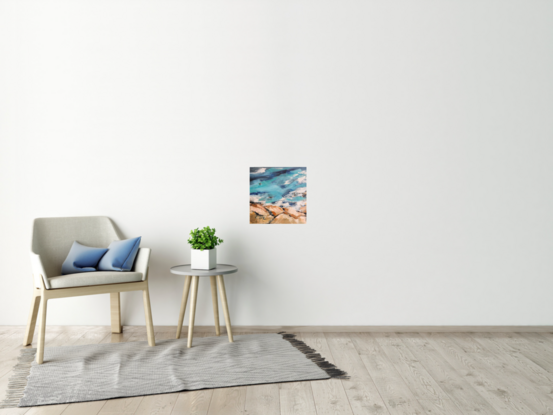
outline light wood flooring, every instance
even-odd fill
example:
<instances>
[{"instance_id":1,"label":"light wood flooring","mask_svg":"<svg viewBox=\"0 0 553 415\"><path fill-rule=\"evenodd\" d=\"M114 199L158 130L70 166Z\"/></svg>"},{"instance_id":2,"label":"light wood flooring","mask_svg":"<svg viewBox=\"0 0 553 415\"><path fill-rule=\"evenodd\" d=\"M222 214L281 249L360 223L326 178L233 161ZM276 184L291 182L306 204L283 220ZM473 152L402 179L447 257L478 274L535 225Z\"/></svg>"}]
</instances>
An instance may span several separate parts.
<instances>
[{"instance_id":1,"label":"light wood flooring","mask_svg":"<svg viewBox=\"0 0 553 415\"><path fill-rule=\"evenodd\" d=\"M449 414L501 415L508 414L553 414L553 333L295 333L304 341L351 376L351 380L333 380L261 385L196 391L103 401L29 408L0 409L0 414L91 415L125 414L280 415ZM144 327L125 327L123 334L110 334L110 327L81 326L49 327L46 336L46 347L130 341L147 341ZM7 383L22 346L24 327L0 326L0 401L4 398ZM156 340L173 338L176 328L165 327L156 332ZM209 336L215 333L197 333L196 336Z\"/></svg>"}]
</instances>

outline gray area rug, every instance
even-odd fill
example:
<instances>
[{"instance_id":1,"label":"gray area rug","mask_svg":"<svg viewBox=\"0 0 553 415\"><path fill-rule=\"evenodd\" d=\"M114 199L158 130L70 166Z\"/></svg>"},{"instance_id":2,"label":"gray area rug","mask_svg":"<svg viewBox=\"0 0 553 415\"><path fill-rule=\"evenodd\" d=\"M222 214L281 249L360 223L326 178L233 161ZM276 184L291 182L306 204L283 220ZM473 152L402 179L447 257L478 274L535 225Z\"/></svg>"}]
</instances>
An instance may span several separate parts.
<instances>
[{"instance_id":1,"label":"gray area rug","mask_svg":"<svg viewBox=\"0 0 553 415\"><path fill-rule=\"evenodd\" d=\"M235 343L229 343L226 337L215 337L195 338L193 348L187 349L185 339L159 341L155 347L149 347L147 342L134 342L45 348L44 363L38 366L34 360L36 349L23 349L9 384L7 396L0 407L22 407L101 400L193 390L258 384L338 378L347 378L347 374L328 362L314 350L291 334L280 334L235 335Z\"/></svg>"}]
</instances>

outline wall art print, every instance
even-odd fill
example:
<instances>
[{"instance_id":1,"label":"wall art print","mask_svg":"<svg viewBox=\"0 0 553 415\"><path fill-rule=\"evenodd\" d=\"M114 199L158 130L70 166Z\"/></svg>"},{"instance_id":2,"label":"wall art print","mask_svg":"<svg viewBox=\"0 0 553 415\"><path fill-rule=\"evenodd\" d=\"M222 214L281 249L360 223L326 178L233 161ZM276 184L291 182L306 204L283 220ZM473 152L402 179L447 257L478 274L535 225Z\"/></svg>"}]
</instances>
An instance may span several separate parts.
<instances>
[{"instance_id":1,"label":"wall art print","mask_svg":"<svg viewBox=\"0 0 553 415\"><path fill-rule=\"evenodd\" d=\"M250 167L250 224L305 224L307 219L307 198L306 175L306 167Z\"/></svg>"}]
</instances>

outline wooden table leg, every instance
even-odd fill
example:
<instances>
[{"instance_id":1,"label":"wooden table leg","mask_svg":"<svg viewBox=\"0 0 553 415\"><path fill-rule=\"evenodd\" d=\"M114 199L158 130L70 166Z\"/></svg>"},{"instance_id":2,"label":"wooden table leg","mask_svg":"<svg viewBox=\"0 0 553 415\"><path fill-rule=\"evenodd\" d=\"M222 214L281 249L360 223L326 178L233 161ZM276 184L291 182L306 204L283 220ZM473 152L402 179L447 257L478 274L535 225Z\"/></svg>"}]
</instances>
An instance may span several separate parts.
<instances>
[{"instance_id":1,"label":"wooden table leg","mask_svg":"<svg viewBox=\"0 0 553 415\"><path fill-rule=\"evenodd\" d=\"M180 311L178 323L177 327L176 338L179 339L181 334L185 313L189 292L191 280L192 276L186 276L185 281Z\"/></svg>"},{"instance_id":2,"label":"wooden table leg","mask_svg":"<svg viewBox=\"0 0 553 415\"><path fill-rule=\"evenodd\" d=\"M228 303L227 301L223 275L217 275L217 280L219 287L225 320L228 334L229 342L234 342L233 339L231 324L230 316L228 308Z\"/></svg>"},{"instance_id":3,"label":"wooden table leg","mask_svg":"<svg viewBox=\"0 0 553 415\"><path fill-rule=\"evenodd\" d=\"M210 276L212 298L214 315L216 336L220 336L220 332L219 315L218 306L217 290L216 281L216 277L214 276Z\"/></svg>"},{"instance_id":4,"label":"wooden table leg","mask_svg":"<svg viewBox=\"0 0 553 415\"><path fill-rule=\"evenodd\" d=\"M191 297L190 314L189 323L188 338L187 347L190 348L192 347L193 334L195 317L197 299L197 295L199 282L199 276L192 276L192 290Z\"/></svg>"}]
</instances>

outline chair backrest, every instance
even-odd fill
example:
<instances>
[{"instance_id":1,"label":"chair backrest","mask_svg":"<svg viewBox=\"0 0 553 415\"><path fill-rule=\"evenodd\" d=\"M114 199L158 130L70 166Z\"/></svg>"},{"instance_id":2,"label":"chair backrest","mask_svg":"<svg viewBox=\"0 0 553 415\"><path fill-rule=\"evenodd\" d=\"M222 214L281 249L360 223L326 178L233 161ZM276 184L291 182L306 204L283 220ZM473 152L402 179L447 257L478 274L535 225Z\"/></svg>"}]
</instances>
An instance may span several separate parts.
<instances>
[{"instance_id":1,"label":"chair backrest","mask_svg":"<svg viewBox=\"0 0 553 415\"><path fill-rule=\"evenodd\" d=\"M32 251L36 254L40 255L45 272L49 277L56 276L61 274L61 267L68 254L73 242L76 241L84 245L94 247L107 247L112 241L123 239L121 235L110 218L102 216L92 216L90 217L70 217L48 218L38 218L34 220L32 239Z\"/></svg>"}]
</instances>

